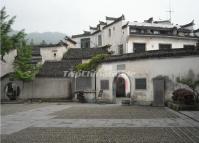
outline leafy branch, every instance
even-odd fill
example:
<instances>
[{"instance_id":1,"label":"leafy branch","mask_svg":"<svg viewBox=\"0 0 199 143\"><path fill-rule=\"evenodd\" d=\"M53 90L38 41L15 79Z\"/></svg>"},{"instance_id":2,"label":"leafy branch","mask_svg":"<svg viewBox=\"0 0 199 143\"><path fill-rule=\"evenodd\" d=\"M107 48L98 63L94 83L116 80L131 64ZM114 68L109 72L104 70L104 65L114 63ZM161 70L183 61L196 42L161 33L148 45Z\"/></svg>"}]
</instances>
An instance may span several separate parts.
<instances>
[{"instance_id":1,"label":"leafy branch","mask_svg":"<svg viewBox=\"0 0 199 143\"><path fill-rule=\"evenodd\" d=\"M78 71L88 71L95 70L97 68L98 64L102 62L104 59L108 57L108 54L98 54L94 56L93 56L91 60L87 63L79 64L75 66L75 70Z\"/></svg>"}]
</instances>

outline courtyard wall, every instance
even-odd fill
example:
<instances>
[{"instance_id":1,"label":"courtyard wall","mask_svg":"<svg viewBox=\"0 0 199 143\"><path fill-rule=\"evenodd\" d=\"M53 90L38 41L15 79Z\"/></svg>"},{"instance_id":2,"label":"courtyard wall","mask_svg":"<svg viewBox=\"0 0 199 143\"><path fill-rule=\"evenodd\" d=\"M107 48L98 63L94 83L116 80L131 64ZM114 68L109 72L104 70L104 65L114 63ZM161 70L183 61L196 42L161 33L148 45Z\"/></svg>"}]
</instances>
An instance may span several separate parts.
<instances>
[{"instance_id":1,"label":"courtyard wall","mask_svg":"<svg viewBox=\"0 0 199 143\"><path fill-rule=\"evenodd\" d=\"M19 87L20 85L21 92L20 96L17 98L22 99L62 99L69 99L71 96L71 79L67 78L51 78L45 77L39 78L37 77L34 81L28 82L14 81ZM0 82L2 82L2 89L5 89L5 85L9 82L8 78L6 78ZM6 91L2 90L1 95L1 99L8 99L8 97L6 97L5 92Z\"/></svg>"},{"instance_id":2,"label":"courtyard wall","mask_svg":"<svg viewBox=\"0 0 199 143\"><path fill-rule=\"evenodd\" d=\"M104 99L110 102L114 103L116 99L113 94L113 81L115 76L119 73L126 73L129 78L131 82L131 98L135 100L139 103L142 104L151 104L153 101L153 78L157 77L158 76L164 76L166 80L165 91L165 97L166 101L171 100L171 98L173 90L179 86L176 82L176 77L179 77L184 76L190 71L191 71L197 75L199 75L199 56L188 56L186 57L178 57L147 59L143 59L127 61L114 61L106 63L106 62L101 64L98 68L97 85L97 90L101 90L101 86L100 84L101 80L108 80L109 84L109 85L108 89L104 89ZM146 89L144 90L136 90L135 87L135 79L138 78L146 78ZM119 70L118 71L117 66L122 64L125 65L123 70Z\"/></svg>"}]
</instances>

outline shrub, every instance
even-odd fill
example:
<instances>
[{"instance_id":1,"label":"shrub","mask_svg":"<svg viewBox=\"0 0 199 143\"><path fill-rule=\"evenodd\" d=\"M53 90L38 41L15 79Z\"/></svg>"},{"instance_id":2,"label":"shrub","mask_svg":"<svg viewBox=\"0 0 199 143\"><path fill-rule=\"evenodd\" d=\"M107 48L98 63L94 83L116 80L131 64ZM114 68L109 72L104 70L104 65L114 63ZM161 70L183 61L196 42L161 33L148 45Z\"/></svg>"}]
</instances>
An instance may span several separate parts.
<instances>
[{"instance_id":1,"label":"shrub","mask_svg":"<svg viewBox=\"0 0 199 143\"><path fill-rule=\"evenodd\" d=\"M173 92L173 94L172 98L175 103L177 103L189 105L194 104L194 93L192 91L182 88L178 89Z\"/></svg>"}]
</instances>

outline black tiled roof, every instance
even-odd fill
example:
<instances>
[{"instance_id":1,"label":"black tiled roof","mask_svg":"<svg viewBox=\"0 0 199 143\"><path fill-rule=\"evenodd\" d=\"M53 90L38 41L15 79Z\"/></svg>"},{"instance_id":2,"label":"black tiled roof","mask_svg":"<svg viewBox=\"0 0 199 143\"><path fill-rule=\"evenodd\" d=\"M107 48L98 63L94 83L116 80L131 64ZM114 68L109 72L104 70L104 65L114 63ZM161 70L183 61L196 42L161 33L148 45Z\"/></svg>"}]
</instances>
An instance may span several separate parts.
<instances>
[{"instance_id":1,"label":"black tiled roof","mask_svg":"<svg viewBox=\"0 0 199 143\"><path fill-rule=\"evenodd\" d=\"M41 56L40 52L40 48L38 47L33 47L32 50L32 56Z\"/></svg>"},{"instance_id":2,"label":"black tiled roof","mask_svg":"<svg viewBox=\"0 0 199 143\"><path fill-rule=\"evenodd\" d=\"M116 23L125 19L125 16L123 14L121 17L117 18L112 22L111 23L104 26L103 29L104 29Z\"/></svg>"},{"instance_id":3,"label":"black tiled roof","mask_svg":"<svg viewBox=\"0 0 199 143\"><path fill-rule=\"evenodd\" d=\"M141 53L130 53L122 55L119 55L111 56L103 61L104 62L112 62L119 61L136 60L145 59L162 58L177 57L186 56L190 56L192 55L199 56L199 48L191 48L187 49L183 48L178 48L180 49L163 50L156 50L148 51Z\"/></svg>"},{"instance_id":4,"label":"black tiled roof","mask_svg":"<svg viewBox=\"0 0 199 143\"><path fill-rule=\"evenodd\" d=\"M97 48L72 48L68 50L68 53L67 51L63 58L63 60L74 59L89 59L95 55L98 54L107 54L108 52L107 48L110 46L103 46L105 47Z\"/></svg>"},{"instance_id":5,"label":"black tiled roof","mask_svg":"<svg viewBox=\"0 0 199 143\"><path fill-rule=\"evenodd\" d=\"M37 45L33 45L33 48L45 48L54 47L63 46L67 47L68 45L62 41L58 42L60 43L55 44L51 44Z\"/></svg>"},{"instance_id":6,"label":"black tiled roof","mask_svg":"<svg viewBox=\"0 0 199 143\"><path fill-rule=\"evenodd\" d=\"M62 77L63 79L64 75L64 71L68 71L72 70L75 66L76 65L81 63L81 60L65 60L61 61L46 61L43 65L41 69L37 75L37 77Z\"/></svg>"},{"instance_id":7,"label":"black tiled roof","mask_svg":"<svg viewBox=\"0 0 199 143\"><path fill-rule=\"evenodd\" d=\"M189 23L184 25L181 25L182 28L186 28L187 27L195 25L194 24L194 20Z\"/></svg>"},{"instance_id":8,"label":"black tiled roof","mask_svg":"<svg viewBox=\"0 0 199 143\"><path fill-rule=\"evenodd\" d=\"M130 25L130 28L134 28L143 29L147 29L156 30L160 30L171 31L175 28L176 30L176 27L169 28L167 27L162 27L148 26L142 26L134 25Z\"/></svg>"},{"instance_id":9,"label":"black tiled roof","mask_svg":"<svg viewBox=\"0 0 199 143\"><path fill-rule=\"evenodd\" d=\"M91 36L91 33L82 33L84 34L72 35L72 38L76 38L83 37Z\"/></svg>"},{"instance_id":10,"label":"black tiled roof","mask_svg":"<svg viewBox=\"0 0 199 143\"><path fill-rule=\"evenodd\" d=\"M67 36L65 36L65 40L67 40L74 44L76 44L76 42L69 37Z\"/></svg>"},{"instance_id":11,"label":"black tiled roof","mask_svg":"<svg viewBox=\"0 0 199 143\"><path fill-rule=\"evenodd\" d=\"M187 33L191 33L191 30L183 28L179 28L178 31L181 32Z\"/></svg>"},{"instance_id":12,"label":"black tiled roof","mask_svg":"<svg viewBox=\"0 0 199 143\"><path fill-rule=\"evenodd\" d=\"M171 21L169 20L161 20L157 21L155 21L153 22L157 24L162 23L171 23Z\"/></svg>"},{"instance_id":13,"label":"black tiled roof","mask_svg":"<svg viewBox=\"0 0 199 143\"><path fill-rule=\"evenodd\" d=\"M194 30L194 34L195 33L199 32L199 29L195 29L197 30Z\"/></svg>"}]
</instances>

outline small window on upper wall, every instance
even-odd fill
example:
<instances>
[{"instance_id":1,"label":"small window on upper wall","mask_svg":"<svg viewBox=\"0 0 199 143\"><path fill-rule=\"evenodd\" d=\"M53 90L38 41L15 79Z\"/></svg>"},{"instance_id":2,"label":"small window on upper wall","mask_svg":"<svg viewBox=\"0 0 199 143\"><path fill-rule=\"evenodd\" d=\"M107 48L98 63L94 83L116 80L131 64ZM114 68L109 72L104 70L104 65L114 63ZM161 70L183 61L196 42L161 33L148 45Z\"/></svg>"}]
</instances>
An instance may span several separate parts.
<instances>
[{"instance_id":1,"label":"small window on upper wall","mask_svg":"<svg viewBox=\"0 0 199 143\"><path fill-rule=\"evenodd\" d=\"M54 53L54 57L56 57L56 53Z\"/></svg>"},{"instance_id":2,"label":"small window on upper wall","mask_svg":"<svg viewBox=\"0 0 199 143\"><path fill-rule=\"evenodd\" d=\"M172 44L159 44L159 50L168 50L172 49Z\"/></svg>"},{"instance_id":3,"label":"small window on upper wall","mask_svg":"<svg viewBox=\"0 0 199 143\"><path fill-rule=\"evenodd\" d=\"M111 37L111 29L109 29L109 37Z\"/></svg>"},{"instance_id":4,"label":"small window on upper wall","mask_svg":"<svg viewBox=\"0 0 199 143\"><path fill-rule=\"evenodd\" d=\"M125 64L118 64L117 66L117 70L125 70L126 66Z\"/></svg>"},{"instance_id":5,"label":"small window on upper wall","mask_svg":"<svg viewBox=\"0 0 199 143\"><path fill-rule=\"evenodd\" d=\"M135 81L135 89L139 89L137 90L142 89L146 89L146 78L136 78Z\"/></svg>"},{"instance_id":6,"label":"small window on upper wall","mask_svg":"<svg viewBox=\"0 0 199 143\"><path fill-rule=\"evenodd\" d=\"M100 83L100 89L104 90L108 90L109 88L109 80L101 80Z\"/></svg>"}]
</instances>

